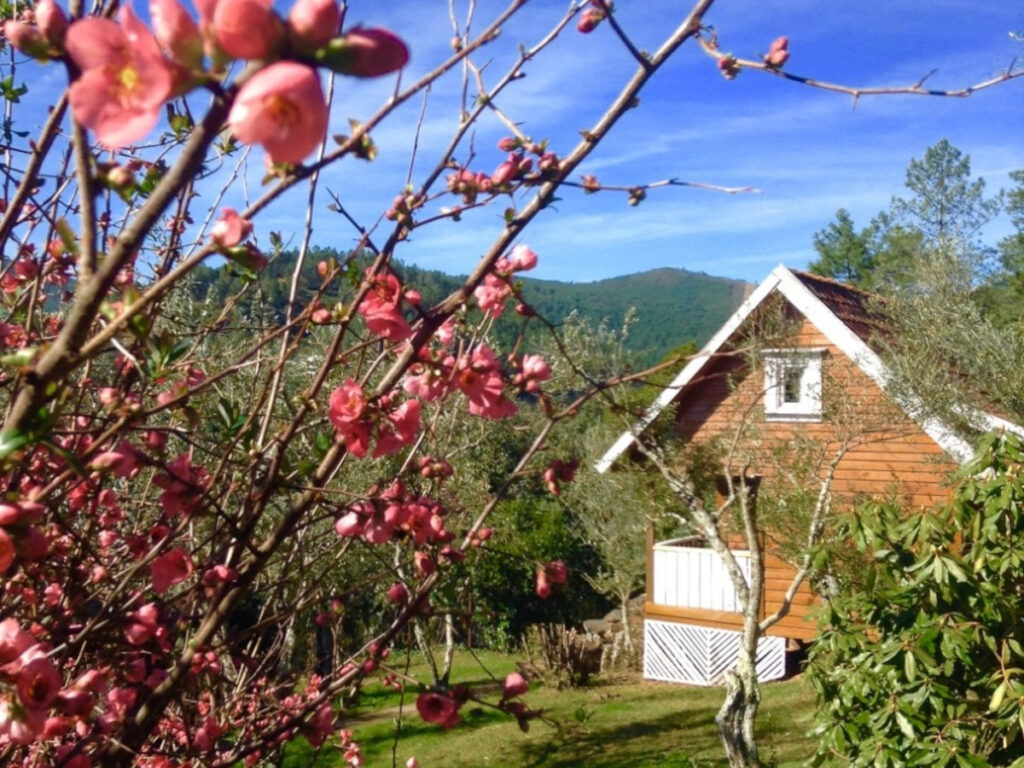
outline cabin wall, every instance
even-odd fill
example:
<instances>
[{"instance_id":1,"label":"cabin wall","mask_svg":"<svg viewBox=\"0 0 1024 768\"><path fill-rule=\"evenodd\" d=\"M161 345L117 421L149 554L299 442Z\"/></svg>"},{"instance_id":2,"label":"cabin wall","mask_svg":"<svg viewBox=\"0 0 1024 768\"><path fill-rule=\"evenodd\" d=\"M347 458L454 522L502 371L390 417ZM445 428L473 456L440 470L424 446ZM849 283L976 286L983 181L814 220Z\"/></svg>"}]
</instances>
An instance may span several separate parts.
<instances>
[{"instance_id":1,"label":"cabin wall","mask_svg":"<svg viewBox=\"0 0 1024 768\"><path fill-rule=\"evenodd\" d=\"M767 491L792 457L791 449L796 438L808 438L820 447L820 477L843 443L851 445L836 469L831 489L842 505L854 502L859 496L884 497L894 493L910 506L929 506L948 498L947 478L956 465L929 436L880 390L878 386L808 321L804 320L789 346L826 349L823 364L823 419L819 422L767 421L764 416L764 376L762 368L750 369L744 359L735 356L712 362L680 398L675 431L691 445L707 444L715 438L732 438L743 425L744 432L737 449L743 460L749 459L752 473L761 475Z\"/></svg>"},{"instance_id":2,"label":"cabin wall","mask_svg":"<svg viewBox=\"0 0 1024 768\"><path fill-rule=\"evenodd\" d=\"M764 414L764 369L739 355L725 355L705 367L704 372L681 393L674 429L689 447L734 443L735 467L749 466L749 472L762 478L757 494L763 498L783 487L797 462L803 462L806 486L816 489L842 446L846 453L836 466L831 486L835 506L842 508L868 497L877 498L895 497L910 507L928 507L949 498L948 478L956 465L929 436L881 391L879 387L807 320L802 320L793 336L775 348L824 348L821 421L768 421ZM739 613L663 604L652 591L653 566L649 563L648 598L644 613L650 620L683 623L718 629L738 628L742 622ZM787 537L780 520L780 529L768 535L762 617L776 612L797 570L776 542ZM816 598L806 580L796 593L787 616L769 630L769 635L808 640L815 636L814 622L808 618L815 608Z\"/></svg>"}]
</instances>

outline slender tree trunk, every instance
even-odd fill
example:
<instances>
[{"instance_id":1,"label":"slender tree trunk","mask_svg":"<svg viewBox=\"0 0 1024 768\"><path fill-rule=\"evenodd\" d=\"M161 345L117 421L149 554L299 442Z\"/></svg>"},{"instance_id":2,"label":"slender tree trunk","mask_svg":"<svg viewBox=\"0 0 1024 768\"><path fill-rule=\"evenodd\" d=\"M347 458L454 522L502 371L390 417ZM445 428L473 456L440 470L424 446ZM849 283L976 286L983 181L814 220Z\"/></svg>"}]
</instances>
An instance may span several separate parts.
<instances>
[{"instance_id":1,"label":"slender tree trunk","mask_svg":"<svg viewBox=\"0 0 1024 768\"><path fill-rule=\"evenodd\" d=\"M754 728L760 701L759 687L754 672L754 655L742 648L736 669L726 673L726 697L715 719L730 768L761 768Z\"/></svg>"},{"instance_id":2,"label":"slender tree trunk","mask_svg":"<svg viewBox=\"0 0 1024 768\"><path fill-rule=\"evenodd\" d=\"M443 662L443 668L441 680L443 685L447 686L449 682L455 651L455 642L454 621L452 613L448 612L444 616L445 624L445 640L446 644Z\"/></svg>"},{"instance_id":3,"label":"slender tree trunk","mask_svg":"<svg viewBox=\"0 0 1024 768\"><path fill-rule=\"evenodd\" d=\"M623 627L623 633L624 647L631 656L634 649L630 624L629 603L629 593L627 592L620 594L620 608Z\"/></svg>"},{"instance_id":4,"label":"slender tree trunk","mask_svg":"<svg viewBox=\"0 0 1024 768\"><path fill-rule=\"evenodd\" d=\"M760 623L764 577L764 556L763 541L757 528L756 511L749 489L743 487L740 496L740 507L750 559L749 580L744 591L733 576L742 607L743 625L736 667L726 674L726 697L716 717L720 737L731 768L761 768L756 738L755 726L760 700L760 692L756 668L757 649L763 633Z\"/></svg>"}]
</instances>

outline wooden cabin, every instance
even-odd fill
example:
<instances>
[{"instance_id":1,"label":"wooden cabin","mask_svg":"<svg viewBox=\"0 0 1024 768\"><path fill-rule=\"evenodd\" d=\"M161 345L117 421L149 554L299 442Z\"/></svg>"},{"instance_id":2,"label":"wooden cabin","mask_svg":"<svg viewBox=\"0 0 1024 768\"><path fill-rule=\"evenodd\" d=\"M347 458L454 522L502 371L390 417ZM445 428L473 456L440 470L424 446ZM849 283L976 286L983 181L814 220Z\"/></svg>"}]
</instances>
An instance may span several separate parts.
<instances>
[{"instance_id":1,"label":"wooden cabin","mask_svg":"<svg viewBox=\"0 0 1024 768\"><path fill-rule=\"evenodd\" d=\"M899 495L908 506L928 506L947 498L949 473L973 454L971 445L938 419L927 416L911 394L893 395L891 376L875 347L889 333L874 296L838 282L780 266L763 282L649 407L640 423L620 437L596 465L606 472L618 458L635 450L635 441L663 411L675 404L674 431L689 448L727 437L747 471L766 490L793 481L794 467L786 464L799 454L810 485L818 485L831 461L837 460L829 487L834 508L848 505L860 498ZM648 527L644 673L647 678L706 685L715 684L734 663L741 619L732 584L719 558L696 537L658 541ZM784 675L787 641L814 639L815 623L808 617L817 601L806 581L797 593L788 615L768 630L757 655L760 678L773 680ZM797 569L768 534L762 617L775 612ZM993 416L978 413L978 428L1018 428ZM742 570L747 557L740 538L729 540ZM818 465L796 446L815 446Z\"/></svg>"}]
</instances>

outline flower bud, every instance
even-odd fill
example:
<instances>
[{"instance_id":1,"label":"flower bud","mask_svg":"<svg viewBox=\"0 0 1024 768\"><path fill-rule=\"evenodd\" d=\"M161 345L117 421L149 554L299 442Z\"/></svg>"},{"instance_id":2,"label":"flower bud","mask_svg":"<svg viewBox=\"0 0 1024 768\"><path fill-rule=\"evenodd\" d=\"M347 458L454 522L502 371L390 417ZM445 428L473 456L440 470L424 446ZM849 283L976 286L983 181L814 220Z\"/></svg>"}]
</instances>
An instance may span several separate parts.
<instances>
[{"instance_id":1,"label":"flower bud","mask_svg":"<svg viewBox=\"0 0 1024 768\"><path fill-rule=\"evenodd\" d=\"M343 36L332 39L314 55L317 62L336 72L361 77L374 77L388 74L404 67L409 58L408 49L403 41L388 30L375 28L365 29L357 27Z\"/></svg>"},{"instance_id":2,"label":"flower bud","mask_svg":"<svg viewBox=\"0 0 1024 768\"><path fill-rule=\"evenodd\" d=\"M150 11L154 35L161 46L179 62L187 67L197 69L201 67L203 55L203 41L197 24L177 0L150 0Z\"/></svg>"},{"instance_id":3,"label":"flower bud","mask_svg":"<svg viewBox=\"0 0 1024 768\"><path fill-rule=\"evenodd\" d=\"M764 61L767 66L776 69L781 68L789 58L788 45L788 38L785 36L780 36L771 43L768 53L764 57Z\"/></svg>"},{"instance_id":4,"label":"flower bud","mask_svg":"<svg viewBox=\"0 0 1024 768\"><path fill-rule=\"evenodd\" d=\"M341 13L336 0L297 0L288 14L287 23L289 35L294 45L303 50L313 51L329 43L337 34L341 21Z\"/></svg>"},{"instance_id":5,"label":"flower bud","mask_svg":"<svg viewBox=\"0 0 1024 768\"><path fill-rule=\"evenodd\" d=\"M3 34L15 49L40 61L48 61L52 55L51 47L44 35L37 27L19 21L9 20L3 23Z\"/></svg>"},{"instance_id":6,"label":"flower bud","mask_svg":"<svg viewBox=\"0 0 1024 768\"><path fill-rule=\"evenodd\" d=\"M577 24L577 31L584 34L588 34L594 30L605 17L605 13L601 10L592 6L583 11Z\"/></svg>"},{"instance_id":7,"label":"flower bud","mask_svg":"<svg viewBox=\"0 0 1024 768\"><path fill-rule=\"evenodd\" d=\"M49 43L59 49L63 49L65 36L68 28L68 20L63 11L54 0L39 0L34 9L35 19L40 31Z\"/></svg>"}]
</instances>

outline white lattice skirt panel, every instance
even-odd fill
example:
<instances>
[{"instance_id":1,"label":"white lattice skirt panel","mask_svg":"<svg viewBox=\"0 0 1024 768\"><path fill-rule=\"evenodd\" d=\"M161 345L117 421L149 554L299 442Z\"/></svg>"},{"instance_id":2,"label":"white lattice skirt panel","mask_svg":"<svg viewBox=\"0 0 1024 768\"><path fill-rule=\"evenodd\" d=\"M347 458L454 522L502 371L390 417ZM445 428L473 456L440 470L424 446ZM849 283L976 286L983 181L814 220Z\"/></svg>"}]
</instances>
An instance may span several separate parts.
<instances>
[{"instance_id":1,"label":"white lattice skirt panel","mask_svg":"<svg viewBox=\"0 0 1024 768\"><path fill-rule=\"evenodd\" d=\"M721 684L725 672L735 666L741 636L739 632L692 625L646 619L645 623L644 676L649 679L705 686ZM785 639L780 637L764 637L759 641L756 664L759 680L776 680L785 675Z\"/></svg>"}]
</instances>

